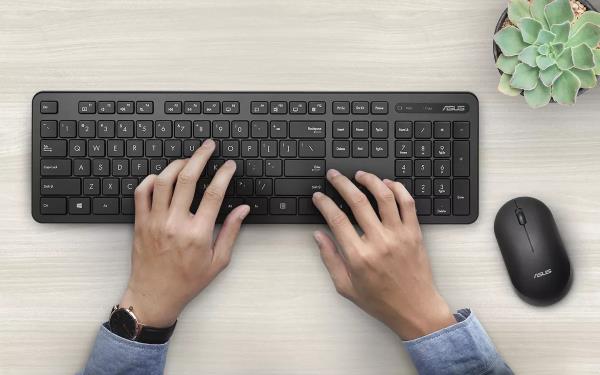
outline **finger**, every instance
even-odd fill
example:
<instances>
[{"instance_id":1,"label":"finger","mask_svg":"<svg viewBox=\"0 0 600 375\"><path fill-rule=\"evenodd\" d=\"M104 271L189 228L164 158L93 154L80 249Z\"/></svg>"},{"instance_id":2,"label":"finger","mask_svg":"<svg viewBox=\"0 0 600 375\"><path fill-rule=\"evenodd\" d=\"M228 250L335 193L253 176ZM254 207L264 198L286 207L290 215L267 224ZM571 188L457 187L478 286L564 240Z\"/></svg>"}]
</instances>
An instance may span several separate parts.
<instances>
[{"instance_id":1,"label":"finger","mask_svg":"<svg viewBox=\"0 0 600 375\"><path fill-rule=\"evenodd\" d=\"M134 193L136 221L146 216L150 212L152 205L152 194L156 176L152 174L147 176L136 188Z\"/></svg>"},{"instance_id":2,"label":"finger","mask_svg":"<svg viewBox=\"0 0 600 375\"><path fill-rule=\"evenodd\" d=\"M396 200L394 194L388 186L382 182L383 181L373 174L361 171L358 171L355 176L356 181L368 189L370 193L374 196L377 202L380 216L384 225L393 227L401 224L400 216Z\"/></svg>"},{"instance_id":3,"label":"finger","mask_svg":"<svg viewBox=\"0 0 600 375\"><path fill-rule=\"evenodd\" d=\"M228 159L218 170L205 191L195 216L195 220L200 220L203 224L208 225L213 228L225 195L227 188L236 169L236 165L234 161Z\"/></svg>"},{"instance_id":4,"label":"finger","mask_svg":"<svg viewBox=\"0 0 600 375\"><path fill-rule=\"evenodd\" d=\"M384 182L392 191L399 206L400 210L401 219L403 223L409 225L418 227L419 225L414 200L410 193L406 189L403 184L399 182L395 182L386 179Z\"/></svg>"},{"instance_id":5,"label":"finger","mask_svg":"<svg viewBox=\"0 0 600 375\"><path fill-rule=\"evenodd\" d=\"M174 185L179 174L186 164L187 161L179 159L172 162L155 178L154 189L152 205L152 209L158 213L163 213L168 210L171 201Z\"/></svg>"},{"instance_id":6,"label":"finger","mask_svg":"<svg viewBox=\"0 0 600 375\"><path fill-rule=\"evenodd\" d=\"M198 148L178 175L174 193L171 202L171 210L185 214L187 216L196 191L196 186L199 178L215 148L215 142L209 139L203 142L202 146Z\"/></svg>"},{"instance_id":7,"label":"finger","mask_svg":"<svg viewBox=\"0 0 600 375\"><path fill-rule=\"evenodd\" d=\"M350 180L335 169L330 169L327 173L327 179L334 187L348 204L352 211L358 223L365 233L371 234L380 232L381 223L369 201L366 195L359 190Z\"/></svg>"},{"instance_id":8,"label":"finger","mask_svg":"<svg viewBox=\"0 0 600 375\"><path fill-rule=\"evenodd\" d=\"M350 275L343 258L338 252L335 244L329 236L320 231L317 231L313 234L319 248L322 260L326 267L330 275L337 292L348 299L352 299L354 294L353 286L350 277Z\"/></svg>"},{"instance_id":9,"label":"finger","mask_svg":"<svg viewBox=\"0 0 600 375\"><path fill-rule=\"evenodd\" d=\"M243 221L250 211L250 207L247 205L242 205L237 207L227 216L215 241L213 249L213 264L217 273L224 269L229 264L234 244L237 238Z\"/></svg>"},{"instance_id":10,"label":"finger","mask_svg":"<svg viewBox=\"0 0 600 375\"><path fill-rule=\"evenodd\" d=\"M346 214L334 203L332 199L322 193L318 192L313 194L313 202L315 206L320 212L325 219L337 240L341 245L347 259L349 259L355 252L356 247L360 245L362 241Z\"/></svg>"}]
</instances>

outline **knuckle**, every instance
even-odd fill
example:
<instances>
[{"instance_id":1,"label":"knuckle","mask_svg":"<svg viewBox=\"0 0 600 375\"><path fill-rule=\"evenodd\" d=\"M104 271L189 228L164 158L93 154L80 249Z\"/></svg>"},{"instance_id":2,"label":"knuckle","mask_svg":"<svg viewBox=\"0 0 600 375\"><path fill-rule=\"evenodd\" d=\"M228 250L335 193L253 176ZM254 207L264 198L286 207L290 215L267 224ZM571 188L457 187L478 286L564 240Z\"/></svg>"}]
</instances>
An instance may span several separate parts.
<instances>
[{"instance_id":1,"label":"knuckle","mask_svg":"<svg viewBox=\"0 0 600 375\"><path fill-rule=\"evenodd\" d=\"M155 183L157 187L162 188L166 188L171 186L172 184L171 179L166 175L160 174L156 179Z\"/></svg>"},{"instance_id":2,"label":"knuckle","mask_svg":"<svg viewBox=\"0 0 600 375\"><path fill-rule=\"evenodd\" d=\"M219 201L223 200L224 196L224 193L219 189L212 185L209 185L205 191L203 197L203 199L207 199L210 201Z\"/></svg>"},{"instance_id":3,"label":"knuckle","mask_svg":"<svg viewBox=\"0 0 600 375\"><path fill-rule=\"evenodd\" d=\"M331 218L331 222L332 226L337 227L344 225L348 222L348 218L347 217L342 211L337 211L339 212L334 213L332 217Z\"/></svg>"},{"instance_id":4,"label":"knuckle","mask_svg":"<svg viewBox=\"0 0 600 375\"><path fill-rule=\"evenodd\" d=\"M415 206L415 202L413 197L409 194L404 194L400 201L400 203L408 208L414 208Z\"/></svg>"},{"instance_id":5,"label":"knuckle","mask_svg":"<svg viewBox=\"0 0 600 375\"><path fill-rule=\"evenodd\" d=\"M182 171L178 176L177 184L183 184L187 185L188 184L192 184L196 182L196 177L194 174L187 171Z\"/></svg>"},{"instance_id":6,"label":"knuckle","mask_svg":"<svg viewBox=\"0 0 600 375\"><path fill-rule=\"evenodd\" d=\"M368 201L367 197L364 193L360 192L356 192L351 195L350 199L350 203L354 206L363 206L368 203Z\"/></svg>"},{"instance_id":7,"label":"knuckle","mask_svg":"<svg viewBox=\"0 0 600 375\"><path fill-rule=\"evenodd\" d=\"M389 203L393 201L395 201L395 197L393 193L390 189L384 188L386 189L381 189L378 194L379 198L387 203Z\"/></svg>"}]
</instances>

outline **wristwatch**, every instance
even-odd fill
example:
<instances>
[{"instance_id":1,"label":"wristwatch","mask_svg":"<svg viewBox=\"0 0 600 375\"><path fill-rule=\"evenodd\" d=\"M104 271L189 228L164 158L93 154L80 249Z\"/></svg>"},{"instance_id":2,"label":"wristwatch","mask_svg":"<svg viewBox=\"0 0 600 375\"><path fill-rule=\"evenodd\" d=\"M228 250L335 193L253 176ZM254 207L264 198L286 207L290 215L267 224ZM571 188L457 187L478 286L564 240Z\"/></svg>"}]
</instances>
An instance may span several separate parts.
<instances>
[{"instance_id":1,"label":"wristwatch","mask_svg":"<svg viewBox=\"0 0 600 375\"><path fill-rule=\"evenodd\" d=\"M171 336L176 326L176 321L172 326L165 328L158 328L147 326L139 322L135 314L132 306L126 308L115 305L112 309L109 320L109 330L113 333L128 340L151 344L163 344L167 342Z\"/></svg>"}]
</instances>

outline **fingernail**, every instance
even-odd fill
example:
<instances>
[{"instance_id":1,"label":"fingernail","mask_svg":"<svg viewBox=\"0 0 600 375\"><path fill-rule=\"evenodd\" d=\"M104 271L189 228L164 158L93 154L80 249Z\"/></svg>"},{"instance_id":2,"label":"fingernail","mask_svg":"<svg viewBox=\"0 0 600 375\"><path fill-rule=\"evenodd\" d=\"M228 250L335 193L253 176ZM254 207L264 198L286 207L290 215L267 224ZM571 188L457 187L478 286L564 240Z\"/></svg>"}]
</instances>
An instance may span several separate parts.
<instances>
[{"instance_id":1,"label":"fingernail","mask_svg":"<svg viewBox=\"0 0 600 375\"><path fill-rule=\"evenodd\" d=\"M334 169L329 169L327 172L327 176L328 178L332 178L337 176L340 175L340 172Z\"/></svg>"},{"instance_id":2,"label":"fingernail","mask_svg":"<svg viewBox=\"0 0 600 375\"><path fill-rule=\"evenodd\" d=\"M250 207L247 205L243 205L241 209L240 207L239 217L242 221L248 215L250 211Z\"/></svg>"},{"instance_id":3,"label":"fingernail","mask_svg":"<svg viewBox=\"0 0 600 375\"><path fill-rule=\"evenodd\" d=\"M313 199L318 199L322 197L323 195L324 194L320 192L317 192L313 193Z\"/></svg>"},{"instance_id":4,"label":"fingernail","mask_svg":"<svg viewBox=\"0 0 600 375\"><path fill-rule=\"evenodd\" d=\"M392 181L388 179L384 179L383 182L387 184L392 182Z\"/></svg>"},{"instance_id":5,"label":"fingernail","mask_svg":"<svg viewBox=\"0 0 600 375\"><path fill-rule=\"evenodd\" d=\"M202 144L202 146L204 146L208 148L210 148L214 147L215 144L213 140L211 139L206 139Z\"/></svg>"},{"instance_id":6,"label":"fingernail","mask_svg":"<svg viewBox=\"0 0 600 375\"><path fill-rule=\"evenodd\" d=\"M232 160L228 160L224 163L227 164L229 166L234 166L232 167L237 168L237 164Z\"/></svg>"},{"instance_id":7,"label":"fingernail","mask_svg":"<svg viewBox=\"0 0 600 375\"><path fill-rule=\"evenodd\" d=\"M363 170L358 170L355 174L355 178L358 178L364 174L366 172L361 171Z\"/></svg>"},{"instance_id":8,"label":"fingernail","mask_svg":"<svg viewBox=\"0 0 600 375\"><path fill-rule=\"evenodd\" d=\"M319 231L315 231L314 233L313 231L313 237L316 243L320 246L321 244L321 235Z\"/></svg>"}]
</instances>

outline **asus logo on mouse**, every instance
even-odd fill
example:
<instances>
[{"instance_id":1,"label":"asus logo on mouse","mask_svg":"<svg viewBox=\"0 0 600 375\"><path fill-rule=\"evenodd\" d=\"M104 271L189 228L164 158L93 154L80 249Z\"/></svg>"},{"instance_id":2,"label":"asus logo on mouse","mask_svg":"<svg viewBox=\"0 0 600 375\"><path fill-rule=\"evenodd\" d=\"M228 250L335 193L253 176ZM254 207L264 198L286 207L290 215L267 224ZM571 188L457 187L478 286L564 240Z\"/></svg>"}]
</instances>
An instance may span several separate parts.
<instances>
[{"instance_id":1,"label":"asus logo on mouse","mask_svg":"<svg viewBox=\"0 0 600 375\"><path fill-rule=\"evenodd\" d=\"M442 112L464 112L468 111L468 107L465 105L446 105L442 107Z\"/></svg>"},{"instance_id":2,"label":"asus logo on mouse","mask_svg":"<svg viewBox=\"0 0 600 375\"><path fill-rule=\"evenodd\" d=\"M552 270L553 269L548 269L544 271L534 274L534 275L533 279L540 278L549 274L551 274Z\"/></svg>"}]
</instances>

